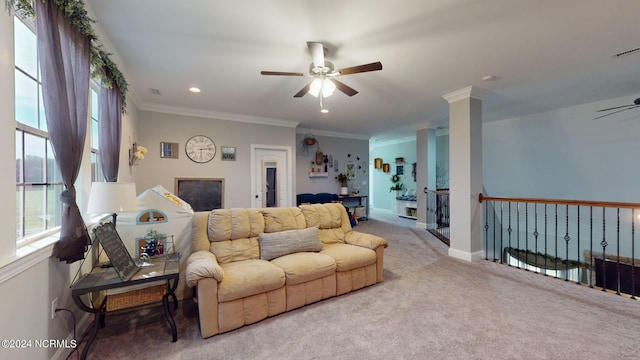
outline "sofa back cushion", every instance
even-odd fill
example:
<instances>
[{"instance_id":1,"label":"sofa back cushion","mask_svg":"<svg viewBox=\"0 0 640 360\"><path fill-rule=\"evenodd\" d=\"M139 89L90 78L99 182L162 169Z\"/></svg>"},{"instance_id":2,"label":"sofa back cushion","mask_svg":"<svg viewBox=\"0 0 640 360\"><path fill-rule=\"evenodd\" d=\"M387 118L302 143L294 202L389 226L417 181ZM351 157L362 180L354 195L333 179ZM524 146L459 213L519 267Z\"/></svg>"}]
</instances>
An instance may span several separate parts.
<instances>
[{"instance_id":1,"label":"sofa back cushion","mask_svg":"<svg viewBox=\"0 0 640 360\"><path fill-rule=\"evenodd\" d=\"M290 230L271 233L263 233L259 235L260 253L260 258L266 260L271 260L276 258L282 256L299 252L317 252L323 249L322 243L319 236L319 229L314 227L296 230Z\"/></svg>"},{"instance_id":2,"label":"sofa back cushion","mask_svg":"<svg viewBox=\"0 0 640 360\"><path fill-rule=\"evenodd\" d=\"M212 210L209 216L208 231L209 240L211 241L210 247L210 251L215 254L220 264L251 259L259 259L260 253L258 241L258 235L264 231L264 220L260 209L244 208L236 208L234 209L220 209Z\"/></svg>"},{"instance_id":3,"label":"sofa back cushion","mask_svg":"<svg viewBox=\"0 0 640 360\"><path fill-rule=\"evenodd\" d=\"M307 227L305 219L300 208L294 207L274 207L270 208L266 208L260 209L264 218L264 233L270 233L291 230L303 229Z\"/></svg>"},{"instance_id":4,"label":"sofa back cushion","mask_svg":"<svg viewBox=\"0 0 640 360\"><path fill-rule=\"evenodd\" d=\"M351 230L351 225L345 207L340 203L328 203L322 204L301 205L300 208L305 218L308 227L318 227L320 230L320 239L325 244L344 243L345 234Z\"/></svg>"}]
</instances>

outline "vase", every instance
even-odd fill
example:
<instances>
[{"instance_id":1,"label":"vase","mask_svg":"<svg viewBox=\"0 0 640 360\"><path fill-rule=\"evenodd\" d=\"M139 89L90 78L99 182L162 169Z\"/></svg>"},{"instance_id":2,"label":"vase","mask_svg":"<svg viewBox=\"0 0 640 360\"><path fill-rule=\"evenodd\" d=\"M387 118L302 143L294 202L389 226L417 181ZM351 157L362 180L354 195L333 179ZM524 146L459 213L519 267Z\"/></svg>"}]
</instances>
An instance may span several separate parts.
<instances>
[{"instance_id":1,"label":"vase","mask_svg":"<svg viewBox=\"0 0 640 360\"><path fill-rule=\"evenodd\" d=\"M340 190L340 195L348 195L349 193L348 191L348 187L346 186L342 186Z\"/></svg>"}]
</instances>

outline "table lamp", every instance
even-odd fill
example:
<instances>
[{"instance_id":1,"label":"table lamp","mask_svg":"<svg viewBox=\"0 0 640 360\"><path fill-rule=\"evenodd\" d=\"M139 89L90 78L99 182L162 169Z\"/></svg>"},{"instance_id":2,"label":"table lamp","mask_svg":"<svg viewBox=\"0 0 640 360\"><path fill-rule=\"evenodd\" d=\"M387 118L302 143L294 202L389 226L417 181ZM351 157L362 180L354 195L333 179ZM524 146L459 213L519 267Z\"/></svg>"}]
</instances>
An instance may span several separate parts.
<instances>
[{"instance_id":1,"label":"table lamp","mask_svg":"<svg viewBox=\"0 0 640 360\"><path fill-rule=\"evenodd\" d=\"M112 222L115 228L117 213L132 212L137 211L137 203L135 183L105 182L93 182L90 193L87 211L90 214L96 214L111 213L113 218Z\"/></svg>"}]
</instances>

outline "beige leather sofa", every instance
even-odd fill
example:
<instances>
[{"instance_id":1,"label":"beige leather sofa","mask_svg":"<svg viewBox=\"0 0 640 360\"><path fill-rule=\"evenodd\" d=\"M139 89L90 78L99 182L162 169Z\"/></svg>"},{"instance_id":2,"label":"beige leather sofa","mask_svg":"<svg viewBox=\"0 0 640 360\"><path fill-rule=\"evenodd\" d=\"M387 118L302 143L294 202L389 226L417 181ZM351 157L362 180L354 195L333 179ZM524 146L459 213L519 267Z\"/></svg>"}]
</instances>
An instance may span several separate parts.
<instances>
[{"instance_id":1,"label":"beige leather sofa","mask_svg":"<svg viewBox=\"0 0 640 360\"><path fill-rule=\"evenodd\" d=\"M344 206L336 203L304 205L299 207L254 209L248 208L224 209L195 213L192 246L193 252L187 260L186 275L187 286L194 287L198 306L201 334L205 338L242 327L261 320L320 300L350 292L382 281L383 253L388 244L383 238L353 231Z\"/></svg>"}]
</instances>

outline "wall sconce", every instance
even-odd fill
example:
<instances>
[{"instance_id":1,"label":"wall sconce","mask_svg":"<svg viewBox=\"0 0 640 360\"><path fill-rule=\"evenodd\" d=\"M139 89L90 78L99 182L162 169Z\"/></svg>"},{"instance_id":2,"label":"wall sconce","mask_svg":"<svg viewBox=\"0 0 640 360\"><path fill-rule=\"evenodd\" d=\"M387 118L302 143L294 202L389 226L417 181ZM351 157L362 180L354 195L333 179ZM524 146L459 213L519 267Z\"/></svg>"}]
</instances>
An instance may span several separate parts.
<instances>
[{"instance_id":1,"label":"wall sconce","mask_svg":"<svg viewBox=\"0 0 640 360\"><path fill-rule=\"evenodd\" d=\"M129 150L129 164L130 166L137 165L138 161L144 159L144 155L147 151L147 149L143 146L136 144L138 143L133 143L131 148Z\"/></svg>"}]
</instances>

